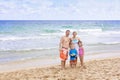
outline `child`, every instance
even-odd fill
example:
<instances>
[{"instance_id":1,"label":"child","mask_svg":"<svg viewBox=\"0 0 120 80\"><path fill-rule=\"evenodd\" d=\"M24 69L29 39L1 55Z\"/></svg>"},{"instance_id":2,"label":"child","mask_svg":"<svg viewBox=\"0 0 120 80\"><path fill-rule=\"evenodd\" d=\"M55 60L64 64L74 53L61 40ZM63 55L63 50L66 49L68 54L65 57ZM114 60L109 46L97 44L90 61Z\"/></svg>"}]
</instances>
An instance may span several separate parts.
<instances>
[{"instance_id":1,"label":"child","mask_svg":"<svg viewBox=\"0 0 120 80\"><path fill-rule=\"evenodd\" d=\"M86 69L86 67L84 65L84 49L82 43L82 41L80 41L78 42L79 48L79 54L78 52L81 64L82 67Z\"/></svg>"},{"instance_id":2,"label":"child","mask_svg":"<svg viewBox=\"0 0 120 80\"><path fill-rule=\"evenodd\" d=\"M70 44L70 49L69 53L70 57L70 67L73 68L71 67L76 67L77 61L77 50L75 48L73 43Z\"/></svg>"}]
</instances>

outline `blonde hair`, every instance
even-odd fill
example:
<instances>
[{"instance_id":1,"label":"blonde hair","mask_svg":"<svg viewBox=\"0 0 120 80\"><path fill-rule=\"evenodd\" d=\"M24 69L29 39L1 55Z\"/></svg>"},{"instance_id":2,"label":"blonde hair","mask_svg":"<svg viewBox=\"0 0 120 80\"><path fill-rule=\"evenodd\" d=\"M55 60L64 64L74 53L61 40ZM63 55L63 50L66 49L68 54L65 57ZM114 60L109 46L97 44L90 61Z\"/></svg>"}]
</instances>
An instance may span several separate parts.
<instances>
[{"instance_id":1,"label":"blonde hair","mask_svg":"<svg viewBox=\"0 0 120 80\"><path fill-rule=\"evenodd\" d=\"M77 33L76 31L73 31L73 35L74 33L78 34Z\"/></svg>"}]
</instances>

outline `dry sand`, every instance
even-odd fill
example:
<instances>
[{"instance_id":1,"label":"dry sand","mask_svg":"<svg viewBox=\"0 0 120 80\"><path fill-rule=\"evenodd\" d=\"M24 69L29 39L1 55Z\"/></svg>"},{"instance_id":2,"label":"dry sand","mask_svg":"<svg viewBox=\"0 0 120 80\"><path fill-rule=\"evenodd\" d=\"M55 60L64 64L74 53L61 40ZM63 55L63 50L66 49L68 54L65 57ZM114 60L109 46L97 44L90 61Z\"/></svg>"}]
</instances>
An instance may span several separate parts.
<instances>
[{"instance_id":1,"label":"dry sand","mask_svg":"<svg viewBox=\"0 0 120 80\"><path fill-rule=\"evenodd\" d=\"M61 70L60 67L60 65L52 66L51 67L37 68L26 70L21 70L9 72L6 72L0 73L0 80L120 80L120 58L114 58L110 59L98 60L93 60L85 62L85 64L87 68L88 69L84 69L79 66L79 63L78 63L76 68L72 68L72 69L67 65L65 70Z\"/></svg>"}]
</instances>

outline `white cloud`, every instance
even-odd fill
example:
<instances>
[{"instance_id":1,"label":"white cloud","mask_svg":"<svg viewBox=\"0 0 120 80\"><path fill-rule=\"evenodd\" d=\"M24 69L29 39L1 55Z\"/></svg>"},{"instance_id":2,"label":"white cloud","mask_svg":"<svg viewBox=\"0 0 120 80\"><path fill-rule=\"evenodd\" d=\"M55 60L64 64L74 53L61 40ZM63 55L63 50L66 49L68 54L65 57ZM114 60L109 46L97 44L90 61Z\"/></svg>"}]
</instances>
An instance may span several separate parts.
<instances>
[{"instance_id":1,"label":"white cloud","mask_svg":"<svg viewBox=\"0 0 120 80\"><path fill-rule=\"evenodd\" d=\"M39 20L48 19L52 20L51 19L55 20L56 19L64 19L64 20L68 19L75 20L79 20L98 19L120 19L120 4L119 6L120 1L118 0L85 0L71 0L67 1L59 0L5 0L1 0L0 3L0 19L37 19Z\"/></svg>"}]
</instances>

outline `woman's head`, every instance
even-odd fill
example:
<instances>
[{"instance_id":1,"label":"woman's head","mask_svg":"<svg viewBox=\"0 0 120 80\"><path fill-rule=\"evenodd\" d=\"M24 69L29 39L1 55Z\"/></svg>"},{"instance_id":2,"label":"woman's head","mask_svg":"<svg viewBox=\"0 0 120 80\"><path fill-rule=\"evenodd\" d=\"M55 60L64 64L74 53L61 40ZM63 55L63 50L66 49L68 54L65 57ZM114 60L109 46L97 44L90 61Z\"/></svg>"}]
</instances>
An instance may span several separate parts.
<instances>
[{"instance_id":1,"label":"woman's head","mask_svg":"<svg viewBox=\"0 0 120 80\"><path fill-rule=\"evenodd\" d=\"M83 46L82 41L78 41L79 48L80 47L82 47Z\"/></svg>"},{"instance_id":2,"label":"woman's head","mask_svg":"<svg viewBox=\"0 0 120 80\"><path fill-rule=\"evenodd\" d=\"M73 37L76 37L77 33L75 30L73 33Z\"/></svg>"}]
</instances>

